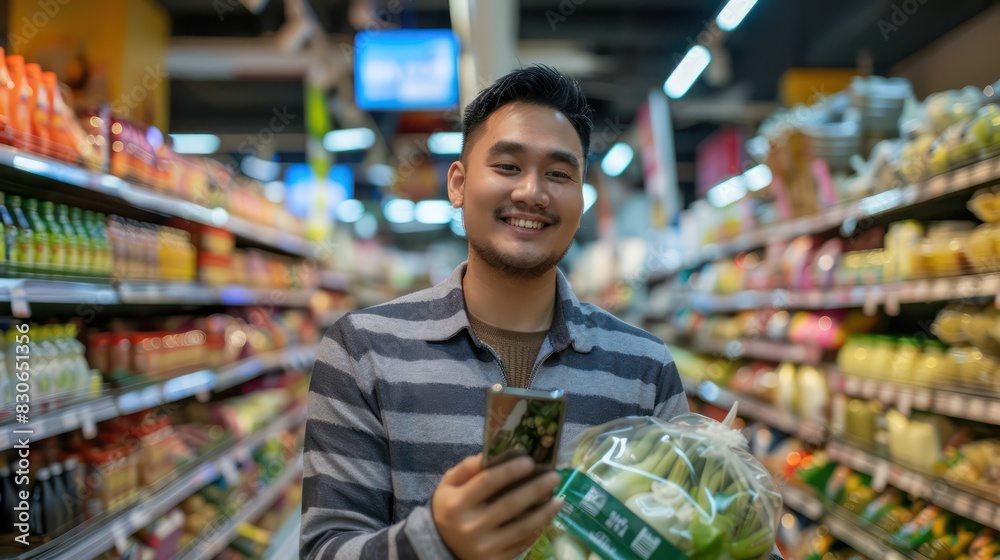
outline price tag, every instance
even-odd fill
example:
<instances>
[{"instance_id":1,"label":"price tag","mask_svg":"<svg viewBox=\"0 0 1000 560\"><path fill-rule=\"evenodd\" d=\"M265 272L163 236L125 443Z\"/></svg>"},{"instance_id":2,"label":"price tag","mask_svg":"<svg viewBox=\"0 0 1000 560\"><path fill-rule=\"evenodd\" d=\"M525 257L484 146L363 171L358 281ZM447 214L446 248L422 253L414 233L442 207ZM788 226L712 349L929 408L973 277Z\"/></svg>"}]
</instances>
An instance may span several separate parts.
<instances>
[{"instance_id":1,"label":"price tag","mask_svg":"<svg viewBox=\"0 0 1000 560\"><path fill-rule=\"evenodd\" d=\"M954 287L951 281L944 279L940 279L933 282L931 289L931 298L935 300L945 300L952 299L954 295L953 287Z\"/></svg>"},{"instance_id":2,"label":"price tag","mask_svg":"<svg viewBox=\"0 0 1000 560\"><path fill-rule=\"evenodd\" d=\"M883 492L886 488L891 470L891 466L888 462L883 460L876 463L872 480L872 489L879 493Z\"/></svg>"},{"instance_id":3,"label":"price tag","mask_svg":"<svg viewBox=\"0 0 1000 560\"><path fill-rule=\"evenodd\" d=\"M947 175L939 175L929 179L926 190L931 197L938 197L942 195L947 191L948 187L947 178L946 180Z\"/></svg>"},{"instance_id":4,"label":"price tag","mask_svg":"<svg viewBox=\"0 0 1000 560\"><path fill-rule=\"evenodd\" d=\"M96 423L93 416L93 410L87 406L81 413L81 425L84 438L89 440L95 438L97 434L97 430Z\"/></svg>"},{"instance_id":5,"label":"price tag","mask_svg":"<svg viewBox=\"0 0 1000 560\"><path fill-rule=\"evenodd\" d=\"M861 387L861 382L858 378L852 377L846 377L844 386L845 386L844 392L849 395L853 396L859 394Z\"/></svg>"},{"instance_id":6,"label":"price tag","mask_svg":"<svg viewBox=\"0 0 1000 560\"><path fill-rule=\"evenodd\" d=\"M950 394L947 400L949 410L951 415L961 416L966 409L966 399L958 394Z\"/></svg>"},{"instance_id":7,"label":"price tag","mask_svg":"<svg viewBox=\"0 0 1000 560\"><path fill-rule=\"evenodd\" d=\"M914 397L914 406L920 410L932 410L933 395L931 391L926 389L920 389L915 392Z\"/></svg>"},{"instance_id":8,"label":"price tag","mask_svg":"<svg viewBox=\"0 0 1000 560\"><path fill-rule=\"evenodd\" d=\"M18 283L11 287L9 291L11 302L12 313L15 318L31 318L31 312L30 303L28 299L27 293L22 283Z\"/></svg>"},{"instance_id":9,"label":"price tag","mask_svg":"<svg viewBox=\"0 0 1000 560\"><path fill-rule=\"evenodd\" d=\"M996 424L1000 424L1000 401L991 401L989 404L989 410L988 417L990 422Z\"/></svg>"},{"instance_id":10,"label":"price tag","mask_svg":"<svg viewBox=\"0 0 1000 560\"><path fill-rule=\"evenodd\" d=\"M977 521L985 525L993 527L1000 524L1000 520L999 520L993 516L996 512L995 506L993 503L986 500L979 500L974 516Z\"/></svg>"},{"instance_id":11,"label":"price tag","mask_svg":"<svg viewBox=\"0 0 1000 560\"><path fill-rule=\"evenodd\" d=\"M992 180L994 177L992 166L993 161L983 161L971 166L970 165L971 178L974 183L979 184Z\"/></svg>"},{"instance_id":12,"label":"price tag","mask_svg":"<svg viewBox=\"0 0 1000 560\"><path fill-rule=\"evenodd\" d=\"M915 283L914 288L914 294L913 299L916 301L926 301L928 298L931 290L930 283L926 280L920 280Z\"/></svg>"},{"instance_id":13,"label":"price tag","mask_svg":"<svg viewBox=\"0 0 1000 560\"><path fill-rule=\"evenodd\" d=\"M112 537L116 550L121 557L126 553L128 547L127 542L127 535L121 525L117 523L111 526Z\"/></svg>"},{"instance_id":14,"label":"price tag","mask_svg":"<svg viewBox=\"0 0 1000 560\"><path fill-rule=\"evenodd\" d=\"M135 531L141 529L148 525L150 521L150 512L143 508L139 508L131 513L129 517L129 521Z\"/></svg>"},{"instance_id":15,"label":"price tag","mask_svg":"<svg viewBox=\"0 0 1000 560\"><path fill-rule=\"evenodd\" d=\"M969 496L963 495L953 495L949 509L963 517L970 517L973 513L973 505L972 500Z\"/></svg>"},{"instance_id":16,"label":"price tag","mask_svg":"<svg viewBox=\"0 0 1000 560\"><path fill-rule=\"evenodd\" d=\"M978 398L970 398L968 401L967 417L971 419L981 421L986 419L987 402Z\"/></svg>"},{"instance_id":17,"label":"price tag","mask_svg":"<svg viewBox=\"0 0 1000 560\"><path fill-rule=\"evenodd\" d=\"M223 456L217 463L220 472L229 486L235 486L239 481L239 475L232 457L227 456Z\"/></svg>"},{"instance_id":18,"label":"price tag","mask_svg":"<svg viewBox=\"0 0 1000 560\"><path fill-rule=\"evenodd\" d=\"M974 184L972 180L972 175L969 167L962 167L952 172L952 189L955 190L965 188Z\"/></svg>"},{"instance_id":19,"label":"price tag","mask_svg":"<svg viewBox=\"0 0 1000 560\"><path fill-rule=\"evenodd\" d=\"M900 309L900 293L896 290L888 290L885 295L885 305L884 305L886 314L893 317L898 316Z\"/></svg>"},{"instance_id":20,"label":"price tag","mask_svg":"<svg viewBox=\"0 0 1000 560\"><path fill-rule=\"evenodd\" d=\"M900 413L907 417L911 415L914 399L914 395L911 391L905 390L898 393L897 400L897 407Z\"/></svg>"},{"instance_id":21,"label":"price tag","mask_svg":"<svg viewBox=\"0 0 1000 560\"><path fill-rule=\"evenodd\" d=\"M878 385L876 381L871 379L867 379L862 382L861 393L862 397L866 399L871 399L875 398L877 391Z\"/></svg>"},{"instance_id":22,"label":"price tag","mask_svg":"<svg viewBox=\"0 0 1000 560\"><path fill-rule=\"evenodd\" d=\"M880 383L878 390L878 399L884 403L888 404L892 404L895 400L895 394L894 387L889 383Z\"/></svg>"},{"instance_id":23,"label":"price tag","mask_svg":"<svg viewBox=\"0 0 1000 560\"><path fill-rule=\"evenodd\" d=\"M77 419L71 414L67 412L60 415L60 422L62 429L67 431L75 429L79 425Z\"/></svg>"},{"instance_id":24,"label":"price tag","mask_svg":"<svg viewBox=\"0 0 1000 560\"><path fill-rule=\"evenodd\" d=\"M877 312L879 303L882 295L880 290L876 287L870 287L865 293L863 303L863 311L866 316L874 316Z\"/></svg>"}]
</instances>

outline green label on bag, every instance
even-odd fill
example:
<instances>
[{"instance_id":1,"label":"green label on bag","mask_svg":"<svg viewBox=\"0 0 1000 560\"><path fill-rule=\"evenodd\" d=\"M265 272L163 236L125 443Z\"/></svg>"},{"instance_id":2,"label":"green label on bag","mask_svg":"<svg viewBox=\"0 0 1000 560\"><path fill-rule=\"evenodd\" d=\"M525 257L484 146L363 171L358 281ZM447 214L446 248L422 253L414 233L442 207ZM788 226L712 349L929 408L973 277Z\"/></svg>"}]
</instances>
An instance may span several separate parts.
<instances>
[{"instance_id":1,"label":"green label on bag","mask_svg":"<svg viewBox=\"0 0 1000 560\"><path fill-rule=\"evenodd\" d=\"M640 519L620 501L584 473L574 469L561 469L562 484L555 494L565 499L565 505L556 517L567 531L582 541L592 551L605 560L683 559L687 556Z\"/></svg>"}]
</instances>

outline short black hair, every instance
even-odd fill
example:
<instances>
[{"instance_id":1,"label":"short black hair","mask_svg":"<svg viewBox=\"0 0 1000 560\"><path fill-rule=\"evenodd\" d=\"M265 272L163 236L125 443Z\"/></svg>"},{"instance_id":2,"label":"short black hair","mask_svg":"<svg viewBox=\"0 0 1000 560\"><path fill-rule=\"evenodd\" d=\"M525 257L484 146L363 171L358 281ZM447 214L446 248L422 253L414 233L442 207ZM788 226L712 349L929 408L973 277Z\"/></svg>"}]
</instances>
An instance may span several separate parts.
<instances>
[{"instance_id":1,"label":"short black hair","mask_svg":"<svg viewBox=\"0 0 1000 560\"><path fill-rule=\"evenodd\" d=\"M480 92L466 108L462 121L462 159L464 160L467 146L477 138L486 120L497 110L510 103L519 102L553 108L562 113L576 130L582 145L583 166L586 170L593 124L590 117L591 111L578 83L550 66L533 65L510 72Z\"/></svg>"}]
</instances>

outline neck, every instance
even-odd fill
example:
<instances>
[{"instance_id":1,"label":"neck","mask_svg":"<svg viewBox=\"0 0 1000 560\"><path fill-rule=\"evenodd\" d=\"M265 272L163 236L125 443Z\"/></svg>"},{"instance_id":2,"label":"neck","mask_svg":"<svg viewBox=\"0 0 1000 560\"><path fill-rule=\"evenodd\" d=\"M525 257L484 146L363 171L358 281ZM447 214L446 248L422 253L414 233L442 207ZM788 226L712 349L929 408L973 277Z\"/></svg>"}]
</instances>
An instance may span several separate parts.
<instances>
[{"instance_id":1,"label":"neck","mask_svg":"<svg viewBox=\"0 0 1000 560\"><path fill-rule=\"evenodd\" d=\"M519 332L536 332L545 331L550 328L554 315L556 295L557 270L555 266L540 277L514 278L507 277L487 265L470 251L467 269L462 282L466 306L469 312L480 320L500 329Z\"/></svg>"}]
</instances>

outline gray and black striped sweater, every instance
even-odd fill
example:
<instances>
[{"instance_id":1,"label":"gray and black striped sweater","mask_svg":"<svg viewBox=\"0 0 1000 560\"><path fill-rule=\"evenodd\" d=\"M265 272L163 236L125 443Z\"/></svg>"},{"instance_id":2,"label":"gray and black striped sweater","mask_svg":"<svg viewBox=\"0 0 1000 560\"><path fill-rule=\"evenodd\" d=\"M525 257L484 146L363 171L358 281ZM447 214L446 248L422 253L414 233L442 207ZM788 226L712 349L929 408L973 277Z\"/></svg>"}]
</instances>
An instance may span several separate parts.
<instances>
[{"instance_id":1,"label":"gray and black striped sweater","mask_svg":"<svg viewBox=\"0 0 1000 560\"><path fill-rule=\"evenodd\" d=\"M301 558L367 559L452 558L434 527L428 500L446 469L482 449L486 388L505 381L500 359L474 335L467 318L462 287L465 263L441 284L378 306L347 314L327 332L320 346L311 381L305 443ZM577 434L589 427L628 415L653 415L668 419L689 409L673 359L662 341L592 305L579 303L561 271L557 280L557 303L551 328L535 363L531 389L563 389L568 395L567 419L563 439L563 455Z\"/></svg>"}]
</instances>

